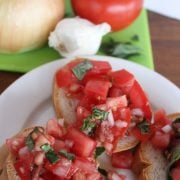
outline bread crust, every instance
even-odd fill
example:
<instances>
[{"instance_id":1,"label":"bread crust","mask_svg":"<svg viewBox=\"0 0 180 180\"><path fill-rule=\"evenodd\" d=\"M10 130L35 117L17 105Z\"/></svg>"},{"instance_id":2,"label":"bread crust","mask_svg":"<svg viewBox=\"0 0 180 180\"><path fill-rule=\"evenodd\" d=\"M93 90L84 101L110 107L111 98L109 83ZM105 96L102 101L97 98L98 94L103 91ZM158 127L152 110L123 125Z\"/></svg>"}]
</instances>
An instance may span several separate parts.
<instances>
[{"instance_id":1,"label":"bread crust","mask_svg":"<svg viewBox=\"0 0 180 180\"><path fill-rule=\"evenodd\" d=\"M135 157L133 164L133 170L138 177L139 180L162 180L166 179L166 174L167 166L168 162L167 161L160 150L154 148L150 142L144 142L140 144L137 149L134 157ZM172 120L173 122L176 118L180 117L180 113L176 113L168 115L168 118Z\"/></svg>"}]
</instances>

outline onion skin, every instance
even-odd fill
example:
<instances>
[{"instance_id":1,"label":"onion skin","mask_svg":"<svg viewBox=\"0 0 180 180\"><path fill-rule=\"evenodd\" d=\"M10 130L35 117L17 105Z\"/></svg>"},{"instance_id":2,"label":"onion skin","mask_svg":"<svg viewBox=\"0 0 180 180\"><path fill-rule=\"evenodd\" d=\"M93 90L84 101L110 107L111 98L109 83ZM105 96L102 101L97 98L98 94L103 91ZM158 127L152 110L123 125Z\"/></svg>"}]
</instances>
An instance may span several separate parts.
<instances>
[{"instance_id":1,"label":"onion skin","mask_svg":"<svg viewBox=\"0 0 180 180\"><path fill-rule=\"evenodd\" d=\"M64 0L7 0L0 0L0 53L14 53L27 51L33 49L40 47L47 41L49 34L55 27L57 23L61 20L64 15Z\"/></svg>"}]
</instances>

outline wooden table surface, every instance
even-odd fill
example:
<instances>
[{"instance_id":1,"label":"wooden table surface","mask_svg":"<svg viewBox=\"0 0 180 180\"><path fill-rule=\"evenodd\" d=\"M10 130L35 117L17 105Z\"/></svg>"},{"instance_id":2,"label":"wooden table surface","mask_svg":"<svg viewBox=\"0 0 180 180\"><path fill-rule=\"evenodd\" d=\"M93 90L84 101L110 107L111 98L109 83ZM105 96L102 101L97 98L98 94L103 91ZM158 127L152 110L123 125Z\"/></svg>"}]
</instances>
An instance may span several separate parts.
<instances>
[{"instance_id":1,"label":"wooden table surface","mask_svg":"<svg viewBox=\"0 0 180 180\"><path fill-rule=\"evenodd\" d=\"M174 20L151 12L148 12L149 23L151 36L153 53L154 58L155 70L170 80L174 83L179 87L180 87L180 21ZM24 74L19 73L3 72L1 70L0 75L0 93L1 93L13 82L18 78L22 76Z\"/></svg>"}]
</instances>

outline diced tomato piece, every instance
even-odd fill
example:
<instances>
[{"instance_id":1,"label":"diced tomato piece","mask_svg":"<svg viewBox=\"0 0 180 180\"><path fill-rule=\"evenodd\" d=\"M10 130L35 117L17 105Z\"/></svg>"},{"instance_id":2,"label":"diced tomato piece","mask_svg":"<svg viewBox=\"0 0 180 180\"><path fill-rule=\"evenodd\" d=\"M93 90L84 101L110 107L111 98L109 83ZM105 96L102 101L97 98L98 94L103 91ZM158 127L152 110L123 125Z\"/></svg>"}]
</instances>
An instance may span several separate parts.
<instances>
[{"instance_id":1,"label":"diced tomato piece","mask_svg":"<svg viewBox=\"0 0 180 180\"><path fill-rule=\"evenodd\" d=\"M83 158L77 157L73 163L73 166L80 170L81 172L86 173L95 173L97 172L97 168L95 163L90 161L91 160L89 160L85 158Z\"/></svg>"},{"instance_id":2,"label":"diced tomato piece","mask_svg":"<svg viewBox=\"0 0 180 180\"><path fill-rule=\"evenodd\" d=\"M115 71L111 73L110 74L111 79L112 77L113 84L114 86L119 87L124 91L122 92L128 93L132 87L134 83L135 78L134 77L133 75L126 70L124 69L116 71Z\"/></svg>"},{"instance_id":3,"label":"diced tomato piece","mask_svg":"<svg viewBox=\"0 0 180 180\"><path fill-rule=\"evenodd\" d=\"M73 175L73 176L72 180L86 180L86 176L85 173L83 173L79 171L77 172Z\"/></svg>"},{"instance_id":4,"label":"diced tomato piece","mask_svg":"<svg viewBox=\"0 0 180 180\"><path fill-rule=\"evenodd\" d=\"M57 123L59 122L55 119L52 119L48 120L46 127L46 132L50 135L56 138L59 138L63 136L63 127L59 126L61 125Z\"/></svg>"},{"instance_id":5,"label":"diced tomato piece","mask_svg":"<svg viewBox=\"0 0 180 180\"><path fill-rule=\"evenodd\" d=\"M135 81L129 93L130 102L133 109L134 108L140 108L144 113L144 117L149 120L151 119L152 115L150 104L146 95L139 83L136 81Z\"/></svg>"},{"instance_id":6,"label":"diced tomato piece","mask_svg":"<svg viewBox=\"0 0 180 180\"><path fill-rule=\"evenodd\" d=\"M78 104L78 106L84 107L85 108L89 111L91 111L93 105L95 104L96 100L95 100L88 96L84 96L83 98L82 96L82 100L81 98Z\"/></svg>"},{"instance_id":7,"label":"diced tomato piece","mask_svg":"<svg viewBox=\"0 0 180 180\"><path fill-rule=\"evenodd\" d=\"M52 180L50 179L55 180L56 178L56 174L55 176L52 172L45 170L47 171L42 172L41 176L43 180Z\"/></svg>"},{"instance_id":8,"label":"diced tomato piece","mask_svg":"<svg viewBox=\"0 0 180 180\"><path fill-rule=\"evenodd\" d=\"M53 147L55 152L59 152L60 149L66 149L66 146L64 141L60 140L58 140L56 139L54 144Z\"/></svg>"},{"instance_id":9,"label":"diced tomato piece","mask_svg":"<svg viewBox=\"0 0 180 180\"><path fill-rule=\"evenodd\" d=\"M161 128L168 124L171 124L171 120L168 119L164 110L162 109L158 109L160 110L156 110L154 114L154 124L152 124L152 127L154 131L161 130Z\"/></svg>"},{"instance_id":10,"label":"diced tomato piece","mask_svg":"<svg viewBox=\"0 0 180 180\"><path fill-rule=\"evenodd\" d=\"M48 171L52 172L53 174L61 178L67 178L69 174L69 173L71 170L72 162L69 160L65 158L61 157L59 161L57 163L53 164L48 161L46 162L45 167Z\"/></svg>"},{"instance_id":11,"label":"diced tomato piece","mask_svg":"<svg viewBox=\"0 0 180 180\"><path fill-rule=\"evenodd\" d=\"M88 81L85 87L85 91L84 91L86 96L89 96L94 99L99 100L105 100L107 96L109 88L110 88L111 84L109 81L93 80L89 80L91 81Z\"/></svg>"},{"instance_id":12,"label":"diced tomato piece","mask_svg":"<svg viewBox=\"0 0 180 180\"><path fill-rule=\"evenodd\" d=\"M21 136L22 137L11 138L13 139L8 139L6 140L6 144L10 151L10 152L16 156L17 156L19 149L25 146L25 138Z\"/></svg>"},{"instance_id":13,"label":"diced tomato piece","mask_svg":"<svg viewBox=\"0 0 180 180\"><path fill-rule=\"evenodd\" d=\"M92 113L85 108L81 106L79 106L78 105L77 109L76 113L77 111L76 116L76 123L77 127L81 127L83 123L83 120L91 114Z\"/></svg>"},{"instance_id":14,"label":"diced tomato piece","mask_svg":"<svg viewBox=\"0 0 180 180\"><path fill-rule=\"evenodd\" d=\"M29 180L31 176L31 173L28 167L25 165L23 160L18 160L14 163L14 167L19 177L24 180Z\"/></svg>"},{"instance_id":15,"label":"diced tomato piece","mask_svg":"<svg viewBox=\"0 0 180 180\"><path fill-rule=\"evenodd\" d=\"M126 180L127 179L125 175L119 174L116 172L110 171L108 174L108 180Z\"/></svg>"},{"instance_id":16,"label":"diced tomato piece","mask_svg":"<svg viewBox=\"0 0 180 180\"><path fill-rule=\"evenodd\" d=\"M67 87L74 83L77 83L78 81L76 77L74 75L71 70L66 67L67 68L63 68L57 71L56 76L56 81L58 86L61 87Z\"/></svg>"},{"instance_id":17,"label":"diced tomato piece","mask_svg":"<svg viewBox=\"0 0 180 180\"><path fill-rule=\"evenodd\" d=\"M170 135L169 133L165 133L160 131L156 131L152 137L151 140L152 144L156 147L160 149L166 149L168 146L170 142Z\"/></svg>"},{"instance_id":18,"label":"diced tomato piece","mask_svg":"<svg viewBox=\"0 0 180 180\"><path fill-rule=\"evenodd\" d=\"M138 127L134 127L132 130L132 134L138 139L141 141L146 142L152 135L152 133L151 132L145 133L141 132L141 131Z\"/></svg>"},{"instance_id":19,"label":"diced tomato piece","mask_svg":"<svg viewBox=\"0 0 180 180\"><path fill-rule=\"evenodd\" d=\"M127 107L128 103L126 95L122 95L124 96L116 97L107 98L106 105L107 103L107 108L110 109L114 109Z\"/></svg>"},{"instance_id":20,"label":"diced tomato piece","mask_svg":"<svg viewBox=\"0 0 180 180\"><path fill-rule=\"evenodd\" d=\"M102 180L103 179L101 175L98 173L91 173L93 174L88 174L86 177L87 180Z\"/></svg>"},{"instance_id":21,"label":"diced tomato piece","mask_svg":"<svg viewBox=\"0 0 180 180\"><path fill-rule=\"evenodd\" d=\"M92 65L93 63L93 68L86 74L106 74L111 71L112 68L110 64L108 63L110 62L104 61L93 61L95 60L91 61Z\"/></svg>"},{"instance_id":22,"label":"diced tomato piece","mask_svg":"<svg viewBox=\"0 0 180 180\"><path fill-rule=\"evenodd\" d=\"M112 86L109 91L109 97L118 97L123 95L124 93L123 92L120 88L113 86Z\"/></svg>"},{"instance_id":23,"label":"diced tomato piece","mask_svg":"<svg viewBox=\"0 0 180 180\"><path fill-rule=\"evenodd\" d=\"M76 59L72 61L71 61L66 65L70 70L76 66L77 65L84 61L84 59L82 59L78 58L80 59Z\"/></svg>"},{"instance_id":24,"label":"diced tomato piece","mask_svg":"<svg viewBox=\"0 0 180 180\"><path fill-rule=\"evenodd\" d=\"M118 168L130 169L132 165L133 159L133 155L131 151L122 151L124 152L113 153L112 156L111 163L112 161L112 166Z\"/></svg>"},{"instance_id":25,"label":"diced tomato piece","mask_svg":"<svg viewBox=\"0 0 180 180\"><path fill-rule=\"evenodd\" d=\"M171 170L171 175L173 180L179 180L180 178L180 167L176 167Z\"/></svg>"},{"instance_id":26,"label":"diced tomato piece","mask_svg":"<svg viewBox=\"0 0 180 180\"><path fill-rule=\"evenodd\" d=\"M88 157L92 155L93 151L94 151L96 146L96 142L92 139L83 133L76 129L72 127L69 127L68 130L66 137L66 139L72 140L74 143L71 149L73 153L74 152L77 155L83 157Z\"/></svg>"}]
</instances>

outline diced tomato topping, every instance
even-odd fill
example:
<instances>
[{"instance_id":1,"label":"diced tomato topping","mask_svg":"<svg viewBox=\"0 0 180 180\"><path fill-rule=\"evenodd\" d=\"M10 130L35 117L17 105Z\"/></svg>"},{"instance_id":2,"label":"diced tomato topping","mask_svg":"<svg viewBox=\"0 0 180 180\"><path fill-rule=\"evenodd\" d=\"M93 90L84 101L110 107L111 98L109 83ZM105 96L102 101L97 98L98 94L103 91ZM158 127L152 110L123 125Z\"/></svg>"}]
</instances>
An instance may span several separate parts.
<instances>
[{"instance_id":1,"label":"diced tomato topping","mask_svg":"<svg viewBox=\"0 0 180 180\"><path fill-rule=\"evenodd\" d=\"M85 108L86 107L79 106L77 107L76 116L76 123L77 127L78 127L82 126L83 122L83 120L91 114L92 113Z\"/></svg>"},{"instance_id":2,"label":"diced tomato topping","mask_svg":"<svg viewBox=\"0 0 180 180\"><path fill-rule=\"evenodd\" d=\"M170 142L170 135L169 133L165 133L160 131L156 131L152 137L151 140L152 144L156 147L160 149L166 149L168 146Z\"/></svg>"},{"instance_id":3,"label":"diced tomato topping","mask_svg":"<svg viewBox=\"0 0 180 180\"><path fill-rule=\"evenodd\" d=\"M112 156L112 160L111 158L112 164L112 166L118 168L130 169L132 165L133 159L133 155L131 151L122 151L124 152L113 153Z\"/></svg>"},{"instance_id":4,"label":"diced tomato topping","mask_svg":"<svg viewBox=\"0 0 180 180\"><path fill-rule=\"evenodd\" d=\"M9 149L11 152L12 153L16 156L17 155L20 148L24 147L25 143L24 144L25 138L21 136L22 137L13 138L15 139L11 138L13 139L8 139L6 140L6 144Z\"/></svg>"},{"instance_id":5,"label":"diced tomato topping","mask_svg":"<svg viewBox=\"0 0 180 180\"><path fill-rule=\"evenodd\" d=\"M93 151L94 151L96 146L96 142L92 139L83 133L76 129L72 127L70 127L69 126L68 131L66 135L66 139L72 140L74 142L72 148L71 147L72 152L73 152L79 156L84 157L88 157L92 155Z\"/></svg>"},{"instance_id":6,"label":"diced tomato topping","mask_svg":"<svg viewBox=\"0 0 180 180\"><path fill-rule=\"evenodd\" d=\"M59 150L64 149L66 149L66 146L64 141L60 140L58 140L56 139L54 144L53 147L55 152L59 152Z\"/></svg>"},{"instance_id":7,"label":"diced tomato topping","mask_svg":"<svg viewBox=\"0 0 180 180\"><path fill-rule=\"evenodd\" d=\"M66 67L67 68L59 69L61 70L57 71L56 76L56 81L58 86L61 87L67 87L74 83L77 83L78 81L76 77L74 75L71 70Z\"/></svg>"},{"instance_id":8,"label":"diced tomato topping","mask_svg":"<svg viewBox=\"0 0 180 180\"><path fill-rule=\"evenodd\" d=\"M51 120L48 120L46 127L46 132L50 135L51 135L56 138L59 138L63 136L63 127L60 126L60 124L58 124L58 121L54 119L49 119Z\"/></svg>"},{"instance_id":9,"label":"diced tomato topping","mask_svg":"<svg viewBox=\"0 0 180 180\"><path fill-rule=\"evenodd\" d=\"M74 162L73 161L73 166L77 168L78 169L79 169L84 173L96 173L97 171L97 169L96 164L85 158L78 158L80 157L76 158Z\"/></svg>"},{"instance_id":10,"label":"diced tomato topping","mask_svg":"<svg viewBox=\"0 0 180 180\"><path fill-rule=\"evenodd\" d=\"M61 157L59 161L57 163L53 164L48 161L46 162L45 167L45 168L51 172L55 175L61 178L67 178L69 173L71 169L72 163L71 161L65 158Z\"/></svg>"},{"instance_id":11,"label":"diced tomato topping","mask_svg":"<svg viewBox=\"0 0 180 180\"><path fill-rule=\"evenodd\" d=\"M124 93L123 92L120 88L113 86L112 86L109 91L109 97L118 97L123 95Z\"/></svg>"},{"instance_id":12,"label":"diced tomato topping","mask_svg":"<svg viewBox=\"0 0 180 180\"><path fill-rule=\"evenodd\" d=\"M145 133L141 132L141 131L138 127L134 127L132 130L132 134L138 139L141 141L145 142L146 141L152 136L152 133L150 132Z\"/></svg>"},{"instance_id":13,"label":"diced tomato topping","mask_svg":"<svg viewBox=\"0 0 180 180\"><path fill-rule=\"evenodd\" d=\"M180 166L178 167L176 167L171 170L171 175L173 180L179 180L180 178Z\"/></svg>"},{"instance_id":14,"label":"diced tomato topping","mask_svg":"<svg viewBox=\"0 0 180 180\"><path fill-rule=\"evenodd\" d=\"M107 103L107 108L110 109L124 108L125 107L129 104L128 103L126 95L122 95L124 96L116 97L107 98L106 105Z\"/></svg>"},{"instance_id":15,"label":"diced tomato topping","mask_svg":"<svg viewBox=\"0 0 180 180\"><path fill-rule=\"evenodd\" d=\"M105 100L107 96L109 88L110 88L111 84L109 81L93 80L89 80L91 81L88 81L85 87L85 95L97 100Z\"/></svg>"},{"instance_id":16,"label":"diced tomato topping","mask_svg":"<svg viewBox=\"0 0 180 180\"><path fill-rule=\"evenodd\" d=\"M139 83L136 81L135 81L129 93L130 102L133 109L134 108L140 108L144 113L144 117L149 120L151 119L152 115L150 104L146 95Z\"/></svg>"},{"instance_id":17,"label":"diced tomato topping","mask_svg":"<svg viewBox=\"0 0 180 180\"><path fill-rule=\"evenodd\" d=\"M106 74L112 70L110 69L112 69L110 64L108 63L110 62L104 61L91 61L92 65L93 63L93 68L86 74Z\"/></svg>"},{"instance_id":18,"label":"diced tomato topping","mask_svg":"<svg viewBox=\"0 0 180 180\"><path fill-rule=\"evenodd\" d=\"M115 172L112 171L108 173L108 180L126 180L127 179L125 175L119 174Z\"/></svg>"},{"instance_id":19,"label":"diced tomato topping","mask_svg":"<svg viewBox=\"0 0 180 180\"><path fill-rule=\"evenodd\" d=\"M152 127L154 131L161 130L161 128L168 124L171 124L171 120L168 119L164 110L162 109L158 109L160 110L155 111L154 116L154 124L152 124Z\"/></svg>"},{"instance_id":20,"label":"diced tomato topping","mask_svg":"<svg viewBox=\"0 0 180 180\"><path fill-rule=\"evenodd\" d=\"M134 83L134 82L135 79L133 75L124 69L116 71L115 71L111 73L110 72L110 76L112 79L114 86L119 87L121 88L123 92L128 93L132 87Z\"/></svg>"}]
</instances>

